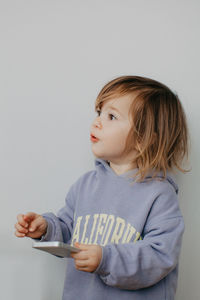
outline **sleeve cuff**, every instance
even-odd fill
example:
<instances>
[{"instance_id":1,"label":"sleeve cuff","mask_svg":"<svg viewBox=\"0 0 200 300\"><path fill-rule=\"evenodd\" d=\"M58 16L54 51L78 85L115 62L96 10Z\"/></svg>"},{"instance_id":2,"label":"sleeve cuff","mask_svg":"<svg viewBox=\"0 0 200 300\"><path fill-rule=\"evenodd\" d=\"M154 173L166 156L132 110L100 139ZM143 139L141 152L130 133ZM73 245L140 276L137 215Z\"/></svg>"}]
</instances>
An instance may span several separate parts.
<instances>
[{"instance_id":1,"label":"sleeve cuff","mask_svg":"<svg viewBox=\"0 0 200 300\"><path fill-rule=\"evenodd\" d=\"M110 249L109 245L102 247L102 257L99 265L95 271L93 272L101 276L105 276L109 274L109 273L107 269L108 265L107 262L109 257Z\"/></svg>"},{"instance_id":2,"label":"sleeve cuff","mask_svg":"<svg viewBox=\"0 0 200 300\"><path fill-rule=\"evenodd\" d=\"M52 237L53 227L50 220L45 216L43 214L43 216L47 222L48 226L47 224L47 229L46 233L42 236L40 240L41 242L44 241L48 241L52 240Z\"/></svg>"}]
</instances>

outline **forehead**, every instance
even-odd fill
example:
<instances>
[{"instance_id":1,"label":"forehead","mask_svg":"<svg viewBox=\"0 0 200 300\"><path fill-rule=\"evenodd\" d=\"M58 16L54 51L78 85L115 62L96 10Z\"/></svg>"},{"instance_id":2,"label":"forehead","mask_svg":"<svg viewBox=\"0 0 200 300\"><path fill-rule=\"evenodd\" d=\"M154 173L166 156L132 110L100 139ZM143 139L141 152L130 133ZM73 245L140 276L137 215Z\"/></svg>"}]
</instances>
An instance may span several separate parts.
<instances>
[{"instance_id":1,"label":"forehead","mask_svg":"<svg viewBox=\"0 0 200 300\"><path fill-rule=\"evenodd\" d=\"M133 101L133 95L123 95L125 96L117 97L113 97L112 99L106 100L102 103L102 108L106 109L111 107L114 108L120 112L124 115L128 115L130 108L131 105Z\"/></svg>"}]
</instances>

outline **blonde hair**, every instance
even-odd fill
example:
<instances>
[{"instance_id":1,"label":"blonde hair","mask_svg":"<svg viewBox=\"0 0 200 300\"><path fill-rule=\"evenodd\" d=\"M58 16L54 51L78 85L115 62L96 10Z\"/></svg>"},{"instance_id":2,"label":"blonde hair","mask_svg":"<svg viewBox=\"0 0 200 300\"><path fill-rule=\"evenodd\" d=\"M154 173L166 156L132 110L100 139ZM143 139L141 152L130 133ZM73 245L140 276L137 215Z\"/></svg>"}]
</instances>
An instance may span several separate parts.
<instances>
[{"instance_id":1,"label":"blonde hair","mask_svg":"<svg viewBox=\"0 0 200 300\"><path fill-rule=\"evenodd\" d=\"M177 94L173 93L166 85L152 79L138 76L121 76L109 82L102 88L97 97L95 104L95 110L101 109L103 102L112 98L129 94L133 96L133 101L129 112L132 120L132 127L128 135L125 148L123 154L127 154L132 150L136 150L137 154L134 159L133 164L137 164L138 170L135 181L139 182L143 180L150 171L153 171L152 178L155 178L159 172L163 172L166 179L166 171L173 171L174 167L184 173L190 171L182 168L180 165L186 155L188 159L189 147L189 136L185 113Z\"/></svg>"}]
</instances>

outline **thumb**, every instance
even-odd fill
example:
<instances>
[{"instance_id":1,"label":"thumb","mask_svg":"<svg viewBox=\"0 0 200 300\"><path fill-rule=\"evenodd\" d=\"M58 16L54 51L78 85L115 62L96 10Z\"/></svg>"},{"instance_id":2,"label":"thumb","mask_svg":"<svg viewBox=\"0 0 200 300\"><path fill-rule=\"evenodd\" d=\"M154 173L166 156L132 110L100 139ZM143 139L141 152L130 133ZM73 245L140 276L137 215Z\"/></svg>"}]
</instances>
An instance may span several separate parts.
<instances>
[{"instance_id":1,"label":"thumb","mask_svg":"<svg viewBox=\"0 0 200 300\"><path fill-rule=\"evenodd\" d=\"M29 229L30 232L34 232L36 230L43 224L44 224L43 218L37 217L39 218L35 218L30 224Z\"/></svg>"},{"instance_id":2,"label":"thumb","mask_svg":"<svg viewBox=\"0 0 200 300\"><path fill-rule=\"evenodd\" d=\"M29 231L32 232L33 232L39 227L43 224L45 225L45 222L42 216L38 214L34 213L30 212L32 213L28 213L27 216L28 219L29 217Z\"/></svg>"},{"instance_id":3,"label":"thumb","mask_svg":"<svg viewBox=\"0 0 200 300\"><path fill-rule=\"evenodd\" d=\"M90 247L88 245L79 243L80 242L75 242L74 246L82 250L86 250Z\"/></svg>"}]
</instances>

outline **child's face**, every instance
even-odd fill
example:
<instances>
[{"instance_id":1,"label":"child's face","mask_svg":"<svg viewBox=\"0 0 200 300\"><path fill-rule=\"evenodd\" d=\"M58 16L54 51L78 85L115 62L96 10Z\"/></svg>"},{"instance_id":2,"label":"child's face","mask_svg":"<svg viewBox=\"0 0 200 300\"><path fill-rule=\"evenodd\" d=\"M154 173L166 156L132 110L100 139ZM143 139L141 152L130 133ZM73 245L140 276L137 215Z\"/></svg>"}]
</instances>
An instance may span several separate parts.
<instances>
[{"instance_id":1,"label":"child's face","mask_svg":"<svg viewBox=\"0 0 200 300\"><path fill-rule=\"evenodd\" d=\"M92 124L91 129L91 133L92 149L93 153L96 157L104 159L114 163L126 163L128 158L121 155L124 149L126 140L132 123L129 114L130 107L134 98L129 95L126 95L121 97L108 100L104 102L102 107L97 116Z\"/></svg>"}]
</instances>

